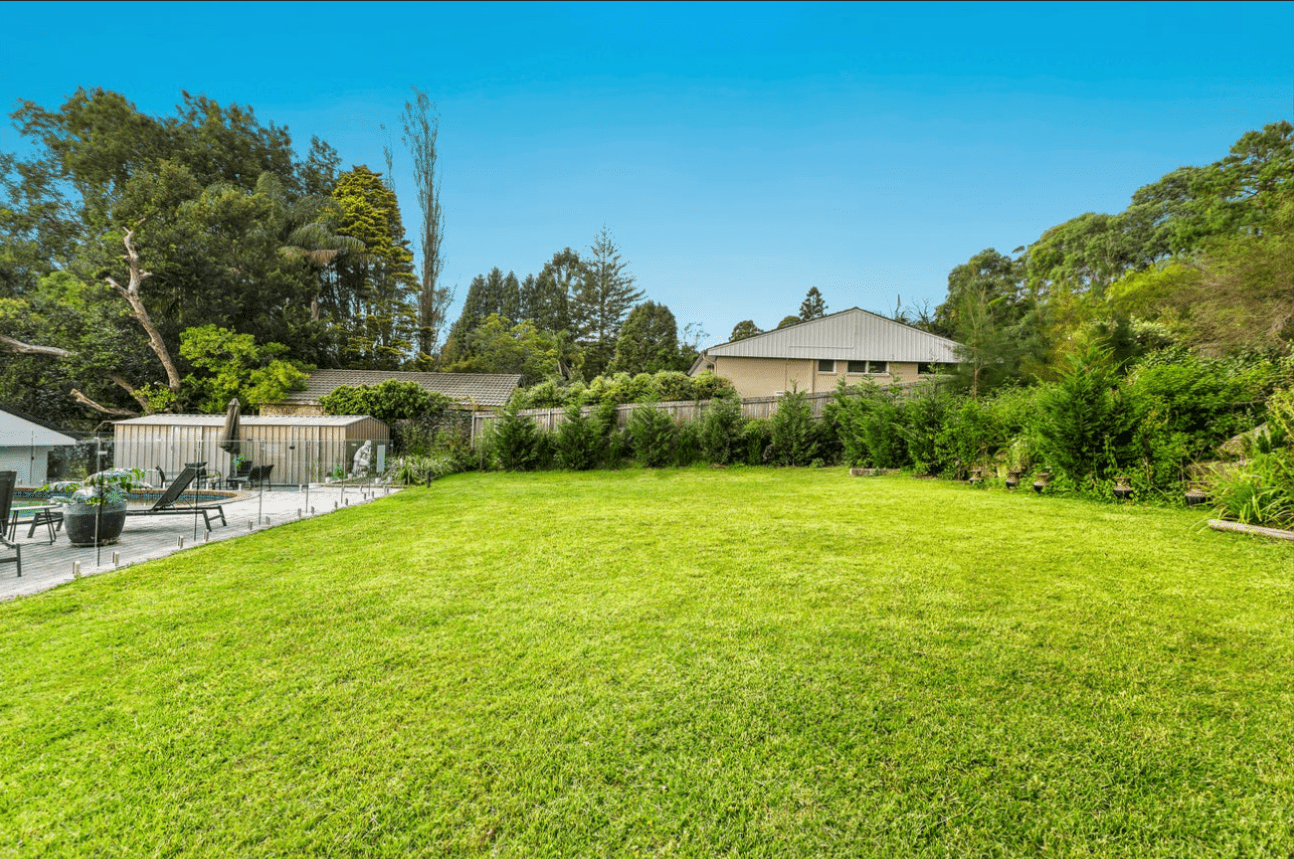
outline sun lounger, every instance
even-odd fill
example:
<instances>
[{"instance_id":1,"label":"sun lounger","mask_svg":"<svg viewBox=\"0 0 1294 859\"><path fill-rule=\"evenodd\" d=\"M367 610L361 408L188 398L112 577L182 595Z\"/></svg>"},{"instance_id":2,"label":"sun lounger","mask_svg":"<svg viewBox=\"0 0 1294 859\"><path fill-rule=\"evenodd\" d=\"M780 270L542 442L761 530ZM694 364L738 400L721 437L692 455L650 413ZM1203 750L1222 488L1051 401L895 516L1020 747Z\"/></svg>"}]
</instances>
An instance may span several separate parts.
<instances>
[{"instance_id":1,"label":"sun lounger","mask_svg":"<svg viewBox=\"0 0 1294 859\"><path fill-rule=\"evenodd\" d=\"M198 469L187 465L150 509L126 510L126 516L185 515L195 516L201 514L204 520L207 530L211 530L211 522L213 518L218 517L222 525L227 525L222 505L218 504L196 505L177 507L176 503L182 494L197 477Z\"/></svg>"},{"instance_id":2,"label":"sun lounger","mask_svg":"<svg viewBox=\"0 0 1294 859\"><path fill-rule=\"evenodd\" d=\"M17 567L17 575L21 578L21 549L16 542L11 542L6 536L16 481L16 471L2 471L0 475L0 551L12 550L15 556L11 558L7 557L0 557L0 564L7 563L15 563Z\"/></svg>"}]
</instances>

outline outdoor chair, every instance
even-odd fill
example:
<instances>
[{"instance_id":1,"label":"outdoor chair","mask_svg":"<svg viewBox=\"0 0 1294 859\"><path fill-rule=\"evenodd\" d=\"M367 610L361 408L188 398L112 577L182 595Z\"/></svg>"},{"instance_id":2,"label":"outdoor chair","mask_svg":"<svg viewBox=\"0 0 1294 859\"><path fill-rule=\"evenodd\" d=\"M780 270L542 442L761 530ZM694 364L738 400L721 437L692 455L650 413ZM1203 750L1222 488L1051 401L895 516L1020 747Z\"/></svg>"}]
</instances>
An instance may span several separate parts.
<instances>
[{"instance_id":1,"label":"outdoor chair","mask_svg":"<svg viewBox=\"0 0 1294 859\"><path fill-rule=\"evenodd\" d=\"M254 465L249 461L245 461L238 465L234 473L229 476L226 480L226 486L232 488L241 489L243 485L248 483Z\"/></svg>"},{"instance_id":2,"label":"outdoor chair","mask_svg":"<svg viewBox=\"0 0 1294 859\"><path fill-rule=\"evenodd\" d=\"M0 554L0 563L16 563L18 577L22 576L21 555L21 549L16 542L12 542L7 538L8 524L10 518L16 481L16 471L2 471L0 475ZM10 549L14 553L14 557L3 557Z\"/></svg>"},{"instance_id":3,"label":"outdoor chair","mask_svg":"<svg viewBox=\"0 0 1294 859\"><path fill-rule=\"evenodd\" d=\"M222 525L228 525L221 504L196 505L180 507L175 505L182 494L197 477L198 471L191 466L186 466L151 508L125 511L127 516L176 515L202 515L207 529L211 530L211 518L218 517Z\"/></svg>"},{"instance_id":4,"label":"outdoor chair","mask_svg":"<svg viewBox=\"0 0 1294 859\"><path fill-rule=\"evenodd\" d=\"M248 477L249 485L254 484L269 483L270 475L275 465L271 464L253 468Z\"/></svg>"},{"instance_id":5,"label":"outdoor chair","mask_svg":"<svg viewBox=\"0 0 1294 859\"><path fill-rule=\"evenodd\" d=\"M197 473L196 481L199 489L203 487L208 478L208 473L206 467L207 461L185 463L185 467L192 467L196 469Z\"/></svg>"},{"instance_id":6,"label":"outdoor chair","mask_svg":"<svg viewBox=\"0 0 1294 859\"><path fill-rule=\"evenodd\" d=\"M158 474L159 480L159 486L164 486L168 483L164 470L159 466L155 466L156 470Z\"/></svg>"}]
</instances>

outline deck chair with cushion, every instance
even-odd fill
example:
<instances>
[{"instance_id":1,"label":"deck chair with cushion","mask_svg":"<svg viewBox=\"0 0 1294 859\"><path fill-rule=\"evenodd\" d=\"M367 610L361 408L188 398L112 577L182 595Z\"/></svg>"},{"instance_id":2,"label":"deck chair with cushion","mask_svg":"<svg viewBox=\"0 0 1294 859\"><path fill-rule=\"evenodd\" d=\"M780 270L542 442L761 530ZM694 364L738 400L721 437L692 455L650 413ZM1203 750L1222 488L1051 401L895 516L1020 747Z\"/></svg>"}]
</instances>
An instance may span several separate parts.
<instances>
[{"instance_id":1,"label":"deck chair with cushion","mask_svg":"<svg viewBox=\"0 0 1294 859\"><path fill-rule=\"evenodd\" d=\"M8 539L7 535L16 481L16 471L0 471L0 564L15 563L17 567L17 575L21 578L21 549L16 542L12 542ZM13 551L14 557L4 557L9 551Z\"/></svg>"},{"instance_id":2,"label":"deck chair with cushion","mask_svg":"<svg viewBox=\"0 0 1294 859\"><path fill-rule=\"evenodd\" d=\"M126 510L126 516L175 515L202 515L207 529L211 530L211 518L218 517L222 525L227 525L222 505L216 504L181 506L175 506L182 494L197 477L198 470L191 466L186 466L150 509Z\"/></svg>"}]
</instances>

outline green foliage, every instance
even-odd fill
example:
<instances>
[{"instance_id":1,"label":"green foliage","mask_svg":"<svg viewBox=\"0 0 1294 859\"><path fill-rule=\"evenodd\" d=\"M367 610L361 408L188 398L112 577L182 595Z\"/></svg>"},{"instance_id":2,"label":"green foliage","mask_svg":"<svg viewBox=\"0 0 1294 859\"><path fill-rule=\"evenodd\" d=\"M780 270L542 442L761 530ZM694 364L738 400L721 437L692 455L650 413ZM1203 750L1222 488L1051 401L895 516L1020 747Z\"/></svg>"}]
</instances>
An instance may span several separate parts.
<instances>
[{"instance_id":1,"label":"green foliage","mask_svg":"<svg viewBox=\"0 0 1294 859\"><path fill-rule=\"evenodd\" d=\"M783 397L771 419L771 446L769 454L771 463L784 466L806 466L817 456L817 443L812 430L812 408L808 403L806 391L793 390Z\"/></svg>"},{"instance_id":2,"label":"green foliage","mask_svg":"<svg viewBox=\"0 0 1294 859\"><path fill-rule=\"evenodd\" d=\"M771 419L759 417L746 421L741 430L741 442L744 462L749 465L763 465L771 461L772 431Z\"/></svg>"},{"instance_id":3,"label":"green foliage","mask_svg":"<svg viewBox=\"0 0 1294 859\"><path fill-rule=\"evenodd\" d=\"M455 406L454 401L442 393L427 391L415 382L388 380L374 386L340 386L320 399L320 403L327 415L367 415L388 423L421 418L439 418Z\"/></svg>"},{"instance_id":4,"label":"green foliage","mask_svg":"<svg viewBox=\"0 0 1294 859\"><path fill-rule=\"evenodd\" d=\"M804 321L820 318L826 314L827 308L822 295L816 286L812 286L808 292L800 307L798 319Z\"/></svg>"},{"instance_id":5,"label":"green foliage","mask_svg":"<svg viewBox=\"0 0 1294 859\"><path fill-rule=\"evenodd\" d=\"M1056 382L1044 386L1038 393L1036 423L1037 453L1049 470L1066 478L1077 487L1090 488L1113 477L1129 464L1128 449L1136 422L1136 416L1131 403L1123 397L1107 354L1095 352L1085 356L1071 356L1069 370Z\"/></svg>"},{"instance_id":6,"label":"green foliage","mask_svg":"<svg viewBox=\"0 0 1294 859\"><path fill-rule=\"evenodd\" d=\"M422 454L409 454L394 458L387 467L385 478L394 484L407 486L421 485L463 470L461 461L453 455L443 453L434 455Z\"/></svg>"},{"instance_id":7,"label":"green foliage","mask_svg":"<svg viewBox=\"0 0 1294 859\"><path fill-rule=\"evenodd\" d=\"M745 425L740 400L730 397L713 400L706 408L699 419L690 423L699 425L699 439L701 456L708 462L725 466L746 457L743 447L743 433Z\"/></svg>"},{"instance_id":8,"label":"green foliage","mask_svg":"<svg viewBox=\"0 0 1294 859\"><path fill-rule=\"evenodd\" d=\"M828 408L838 429L843 460L850 466L865 466L879 468L897 468L907 464L907 454L903 436L900 430L903 418L903 406L894 396L867 380L850 387L842 379Z\"/></svg>"},{"instance_id":9,"label":"green foliage","mask_svg":"<svg viewBox=\"0 0 1294 859\"><path fill-rule=\"evenodd\" d=\"M589 346L586 362L593 373L600 373L614 357L615 342L626 314L644 297L643 291L634 289L635 279L608 229L604 226L583 258L579 278L570 301L572 323L580 342Z\"/></svg>"},{"instance_id":10,"label":"green foliage","mask_svg":"<svg viewBox=\"0 0 1294 859\"><path fill-rule=\"evenodd\" d=\"M958 463L944 441L944 434L956 404L952 394L941 392L936 385L927 384L918 389L905 403L902 413L903 422L895 428L904 440L908 460L915 473L922 475L938 475L958 472Z\"/></svg>"},{"instance_id":11,"label":"green foliage","mask_svg":"<svg viewBox=\"0 0 1294 859\"><path fill-rule=\"evenodd\" d=\"M630 414L627 429L634 459L642 466L653 468L665 467L674 464L678 427L668 412L658 408L654 402L640 403Z\"/></svg>"},{"instance_id":12,"label":"green foliage","mask_svg":"<svg viewBox=\"0 0 1294 859\"><path fill-rule=\"evenodd\" d=\"M563 421L558 427L554 441L554 460L556 467L564 470L581 471L594 468L601 459L605 446L605 438L598 417L584 414L583 406L574 404L566 408Z\"/></svg>"},{"instance_id":13,"label":"green foliage","mask_svg":"<svg viewBox=\"0 0 1294 859\"><path fill-rule=\"evenodd\" d=\"M554 379L548 379L527 389L519 390L513 396L521 408L554 408L576 403L583 405L620 404L654 401L693 401L736 396L736 391L729 380L708 372L692 377L677 371L663 371L653 374L639 374L632 376L626 373L596 377L587 383L577 382L568 385Z\"/></svg>"},{"instance_id":14,"label":"green foliage","mask_svg":"<svg viewBox=\"0 0 1294 859\"><path fill-rule=\"evenodd\" d=\"M1210 491L1221 517L1244 523L1294 530L1294 391L1286 387L1272 394L1267 403L1267 433L1256 433L1243 464L1215 469Z\"/></svg>"},{"instance_id":15,"label":"green foliage","mask_svg":"<svg viewBox=\"0 0 1294 859\"><path fill-rule=\"evenodd\" d=\"M181 334L180 353L197 371L185 378L185 394L202 413L222 413L231 399L237 397L245 407L281 400L289 391L305 389L307 376L299 365L286 359L287 347L276 343L257 345L253 336L213 325L187 329ZM158 406L168 399L169 391L159 385L147 386L151 411L169 410L154 407L153 396L161 396Z\"/></svg>"},{"instance_id":16,"label":"green foliage","mask_svg":"<svg viewBox=\"0 0 1294 859\"><path fill-rule=\"evenodd\" d=\"M763 332L755 324L752 320L743 320L736 324L730 335L730 342L734 342L749 338Z\"/></svg>"},{"instance_id":17,"label":"green foliage","mask_svg":"<svg viewBox=\"0 0 1294 859\"><path fill-rule=\"evenodd\" d=\"M492 436L490 442L490 451L499 469L507 471L529 471L540 467L546 451L539 429L532 418L519 414L519 409L513 404L509 404L499 413L499 417L492 423Z\"/></svg>"},{"instance_id":18,"label":"green foliage","mask_svg":"<svg viewBox=\"0 0 1294 859\"><path fill-rule=\"evenodd\" d=\"M509 319L492 313L478 326L469 333L461 336L455 329L455 344L451 359L445 368L447 372L517 374L521 376L521 386L532 385L557 374L562 362L570 357L570 344L557 334L537 329L531 321L524 321L514 325Z\"/></svg>"},{"instance_id":19,"label":"green foliage","mask_svg":"<svg viewBox=\"0 0 1294 859\"><path fill-rule=\"evenodd\" d=\"M615 357L607 371L613 373L623 372L632 374L679 370L680 358L676 318L666 305L648 301L634 307L626 319L616 342Z\"/></svg>"}]
</instances>

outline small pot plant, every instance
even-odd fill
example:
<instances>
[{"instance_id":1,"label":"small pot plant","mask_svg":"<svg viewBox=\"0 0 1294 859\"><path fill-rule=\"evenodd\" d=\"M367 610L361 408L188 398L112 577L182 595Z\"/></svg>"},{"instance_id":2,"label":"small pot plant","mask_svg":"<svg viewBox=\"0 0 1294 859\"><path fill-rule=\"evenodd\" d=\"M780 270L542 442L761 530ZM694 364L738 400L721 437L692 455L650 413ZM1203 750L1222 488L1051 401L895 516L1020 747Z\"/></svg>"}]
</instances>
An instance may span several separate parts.
<instances>
[{"instance_id":1,"label":"small pot plant","mask_svg":"<svg viewBox=\"0 0 1294 859\"><path fill-rule=\"evenodd\" d=\"M142 485L143 471L138 469L110 469L87 477L78 489L67 496L56 496L51 500L64 506L63 519L69 542L74 546L89 546L102 545L115 544L125 525L128 493Z\"/></svg>"}]
</instances>

